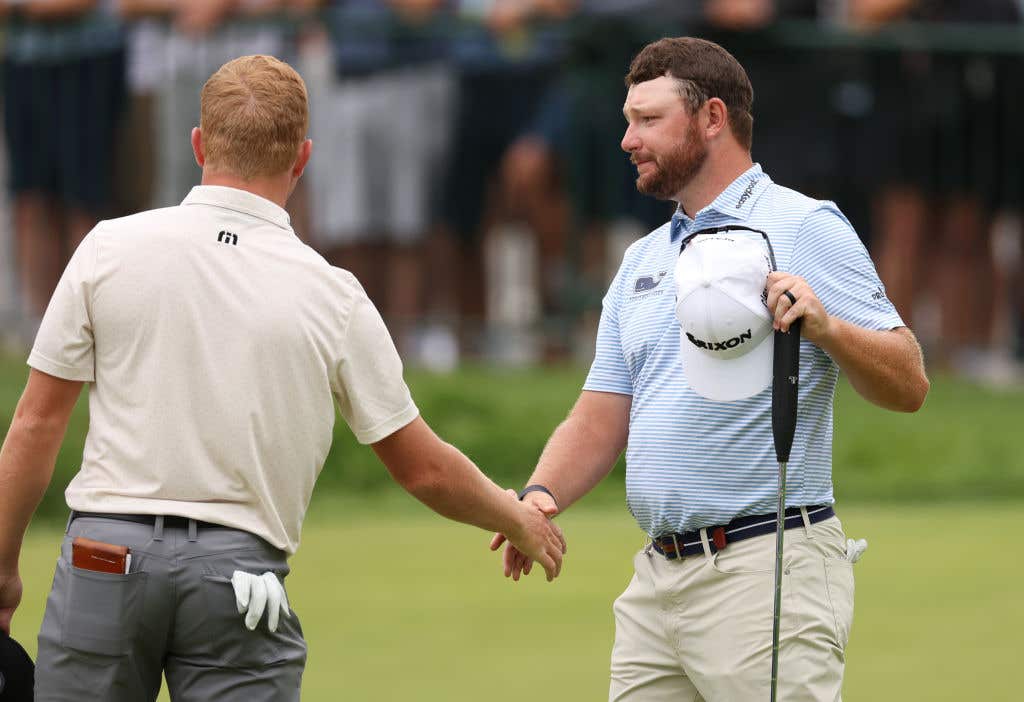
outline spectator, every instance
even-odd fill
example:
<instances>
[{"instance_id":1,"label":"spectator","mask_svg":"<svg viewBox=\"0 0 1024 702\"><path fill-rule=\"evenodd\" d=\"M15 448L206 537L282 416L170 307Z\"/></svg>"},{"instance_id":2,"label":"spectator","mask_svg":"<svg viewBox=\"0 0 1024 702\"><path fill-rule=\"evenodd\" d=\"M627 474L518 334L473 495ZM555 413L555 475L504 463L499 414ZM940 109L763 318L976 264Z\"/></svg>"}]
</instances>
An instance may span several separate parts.
<instances>
[{"instance_id":1,"label":"spectator","mask_svg":"<svg viewBox=\"0 0 1024 702\"><path fill-rule=\"evenodd\" d=\"M458 108L454 123L455 138L445 190L443 216L446 244L452 251L448 258L457 262L447 290L441 292L439 305L457 303L463 346L471 352L496 351L514 339L493 336L499 342L488 350L484 331L489 287L484 243L493 224L511 216L522 215L526 197L512 182L513 197L524 198L512 203L505 213L498 192L500 158L521 135L548 132L555 124L537 119L549 90L557 83L559 68L564 58L566 18L572 11L572 0L537 3L520 0L459 0L455 14L462 27L450 48L458 74ZM529 219L547 218L540 226L545 242L541 248L558 255L565 211L543 193L530 203ZM544 163L533 162L540 169L526 176L552 180L553 174ZM518 328L513 335L519 339L524 330ZM530 305L528 296L519 306Z\"/></svg>"},{"instance_id":2,"label":"spectator","mask_svg":"<svg viewBox=\"0 0 1024 702\"><path fill-rule=\"evenodd\" d=\"M170 206L179 203L181 193L199 182L200 171L190 156L177 147L181 138L197 123L199 112L199 92L206 78L223 63L239 55L259 53L290 60L293 46L285 12L306 10L316 4L311 0L119 0L120 11L127 17L133 19L152 17L164 20L163 37L153 36L152 25L147 26L148 37L145 44L135 43L130 65L136 71L142 62L152 62L147 71L161 77L155 101L156 169L153 206Z\"/></svg>"},{"instance_id":3,"label":"spectator","mask_svg":"<svg viewBox=\"0 0 1024 702\"><path fill-rule=\"evenodd\" d=\"M65 264L83 237L112 206L110 159L122 106L124 87L124 49L121 28L109 4L95 0L69 0L59 3L42 0L6 1L0 6L6 18L7 32L3 50L4 129L9 159L8 183L12 196L15 244L24 316L33 333Z\"/></svg>"},{"instance_id":4,"label":"spectator","mask_svg":"<svg viewBox=\"0 0 1024 702\"><path fill-rule=\"evenodd\" d=\"M1018 54L1000 57L996 63L995 84L997 95L996 127L997 151L997 185L991 239L992 256L994 260L992 354L982 373L983 377L998 384L1024 381L1024 251L1024 223L1022 219L1024 180L1020 165L1024 155L1024 139L1018 125L1024 91L1024 60Z\"/></svg>"},{"instance_id":5,"label":"spectator","mask_svg":"<svg viewBox=\"0 0 1024 702\"><path fill-rule=\"evenodd\" d=\"M991 338L993 265L989 243L989 209L997 171L995 133L996 108L992 64L983 57L968 58L935 52L905 51L892 58L881 58L877 134L873 141L874 177L883 183L875 195L877 245L875 253L887 293L909 324L929 296L939 312L939 325L921 323L924 346L949 367L970 371L979 351L988 348ZM928 22L1002 23L1019 21L1019 12L1013 0L919 2L874 0L852 4L852 20L867 27L902 18Z\"/></svg>"},{"instance_id":6,"label":"spectator","mask_svg":"<svg viewBox=\"0 0 1024 702\"><path fill-rule=\"evenodd\" d=\"M453 78L445 59L445 46L441 37L446 20L439 12L440 0L337 0L326 7L327 36L305 50L303 74L308 75L312 101L321 106L313 112L312 134L323 157L310 167L311 205L317 245L333 263L354 272L381 310L401 351L409 352L410 334L423 309L423 241L431 223L438 195L437 181L448 147Z\"/></svg>"}]
</instances>

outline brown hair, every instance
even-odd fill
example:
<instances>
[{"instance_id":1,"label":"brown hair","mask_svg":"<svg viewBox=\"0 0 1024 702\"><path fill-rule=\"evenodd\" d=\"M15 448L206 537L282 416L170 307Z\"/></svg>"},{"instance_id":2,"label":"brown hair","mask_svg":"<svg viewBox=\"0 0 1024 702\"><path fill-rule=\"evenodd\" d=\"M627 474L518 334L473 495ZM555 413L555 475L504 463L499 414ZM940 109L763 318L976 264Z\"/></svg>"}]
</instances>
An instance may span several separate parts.
<instances>
[{"instance_id":1,"label":"brown hair","mask_svg":"<svg viewBox=\"0 0 1024 702\"><path fill-rule=\"evenodd\" d=\"M217 170L226 170L247 180L257 177L277 175L289 169L296 160L299 148L306 137L308 126L308 98L305 84L297 72L289 65L271 56L253 55L237 58L225 64L208 79L201 92L201 126L207 164Z\"/></svg>"},{"instance_id":2,"label":"brown hair","mask_svg":"<svg viewBox=\"0 0 1024 702\"><path fill-rule=\"evenodd\" d=\"M710 97L719 97L727 106L730 129L739 143L749 150L752 143L752 112L753 90L745 70L732 55L716 43L692 37L663 38L644 47L631 63L625 82L627 87L663 76L674 78L677 82L680 95L692 114Z\"/></svg>"}]
</instances>

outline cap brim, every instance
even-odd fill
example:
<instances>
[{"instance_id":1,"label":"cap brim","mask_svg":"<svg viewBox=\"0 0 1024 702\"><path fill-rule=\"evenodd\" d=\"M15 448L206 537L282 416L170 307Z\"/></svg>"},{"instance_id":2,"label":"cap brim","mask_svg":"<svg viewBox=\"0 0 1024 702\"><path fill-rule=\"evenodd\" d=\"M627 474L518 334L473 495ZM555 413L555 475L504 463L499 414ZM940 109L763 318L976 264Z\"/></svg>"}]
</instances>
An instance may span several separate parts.
<instances>
[{"instance_id":1,"label":"cap brim","mask_svg":"<svg viewBox=\"0 0 1024 702\"><path fill-rule=\"evenodd\" d=\"M680 351L683 376L691 388L700 395L711 400L724 402L744 399L760 393L771 384L773 363L774 333L770 333L754 348L742 356L726 360L709 357L686 339L684 331L680 329Z\"/></svg>"}]
</instances>

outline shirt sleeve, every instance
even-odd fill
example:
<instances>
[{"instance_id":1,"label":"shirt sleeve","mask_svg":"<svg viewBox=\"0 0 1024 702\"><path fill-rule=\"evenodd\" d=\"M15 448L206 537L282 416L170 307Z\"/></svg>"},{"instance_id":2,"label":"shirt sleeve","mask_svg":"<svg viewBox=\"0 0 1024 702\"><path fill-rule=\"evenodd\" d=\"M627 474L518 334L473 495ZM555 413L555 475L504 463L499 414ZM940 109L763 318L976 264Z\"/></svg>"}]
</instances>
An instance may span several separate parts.
<instances>
[{"instance_id":1,"label":"shirt sleeve","mask_svg":"<svg viewBox=\"0 0 1024 702\"><path fill-rule=\"evenodd\" d=\"M95 228L82 241L64 271L48 305L28 359L28 365L46 374L67 380L89 382L95 381L95 353L92 314L97 237Z\"/></svg>"},{"instance_id":2,"label":"shirt sleeve","mask_svg":"<svg viewBox=\"0 0 1024 702\"><path fill-rule=\"evenodd\" d=\"M805 278L828 313L863 328L874 330L888 330L906 325L887 296L868 252L845 216L831 203L826 203L807 217L798 234L791 268L792 272Z\"/></svg>"},{"instance_id":3,"label":"shirt sleeve","mask_svg":"<svg viewBox=\"0 0 1024 702\"><path fill-rule=\"evenodd\" d=\"M621 266L619 271L609 288L602 302L602 310L597 335L595 357L583 387L584 390L633 395L632 378L623 352L619 321L620 281L623 275Z\"/></svg>"},{"instance_id":4,"label":"shirt sleeve","mask_svg":"<svg viewBox=\"0 0 1024 702\"><path fill-rule=\"evenodd\" d=\"M378 311L359 285L347 325L341 359L336 369L337 377L333 379L340 413L360 443L369 444L383 439L411 422L419 413L403 377L403 366L393 341Z\"/></svg>"}]
</instances>

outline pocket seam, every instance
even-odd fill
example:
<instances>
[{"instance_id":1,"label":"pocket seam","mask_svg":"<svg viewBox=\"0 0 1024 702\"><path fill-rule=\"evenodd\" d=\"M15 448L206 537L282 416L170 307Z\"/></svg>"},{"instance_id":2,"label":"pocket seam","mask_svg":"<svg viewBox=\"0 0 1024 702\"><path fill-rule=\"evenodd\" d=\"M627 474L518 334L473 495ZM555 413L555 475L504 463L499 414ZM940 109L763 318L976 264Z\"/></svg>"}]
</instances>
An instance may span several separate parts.
<instances>
[{"instance_id":1,"label":"pocket seam","mask_svg":"<svg viewBox=\"0 0 1024 702\"><path fill-rule=\"evenodd\" d=\"M840 648L845 650L848 643L849 634L848 630L845 637L841 635L842 628L839 621L839 613L836 604L836 599L833 593L834 587L834 580L833 569L838 566L850 571L851 578L853 564L844 558L832 557L824 557L823 561L825 588L833 618L833 626L835 639Z\"/></svg>"}]
</instances>

